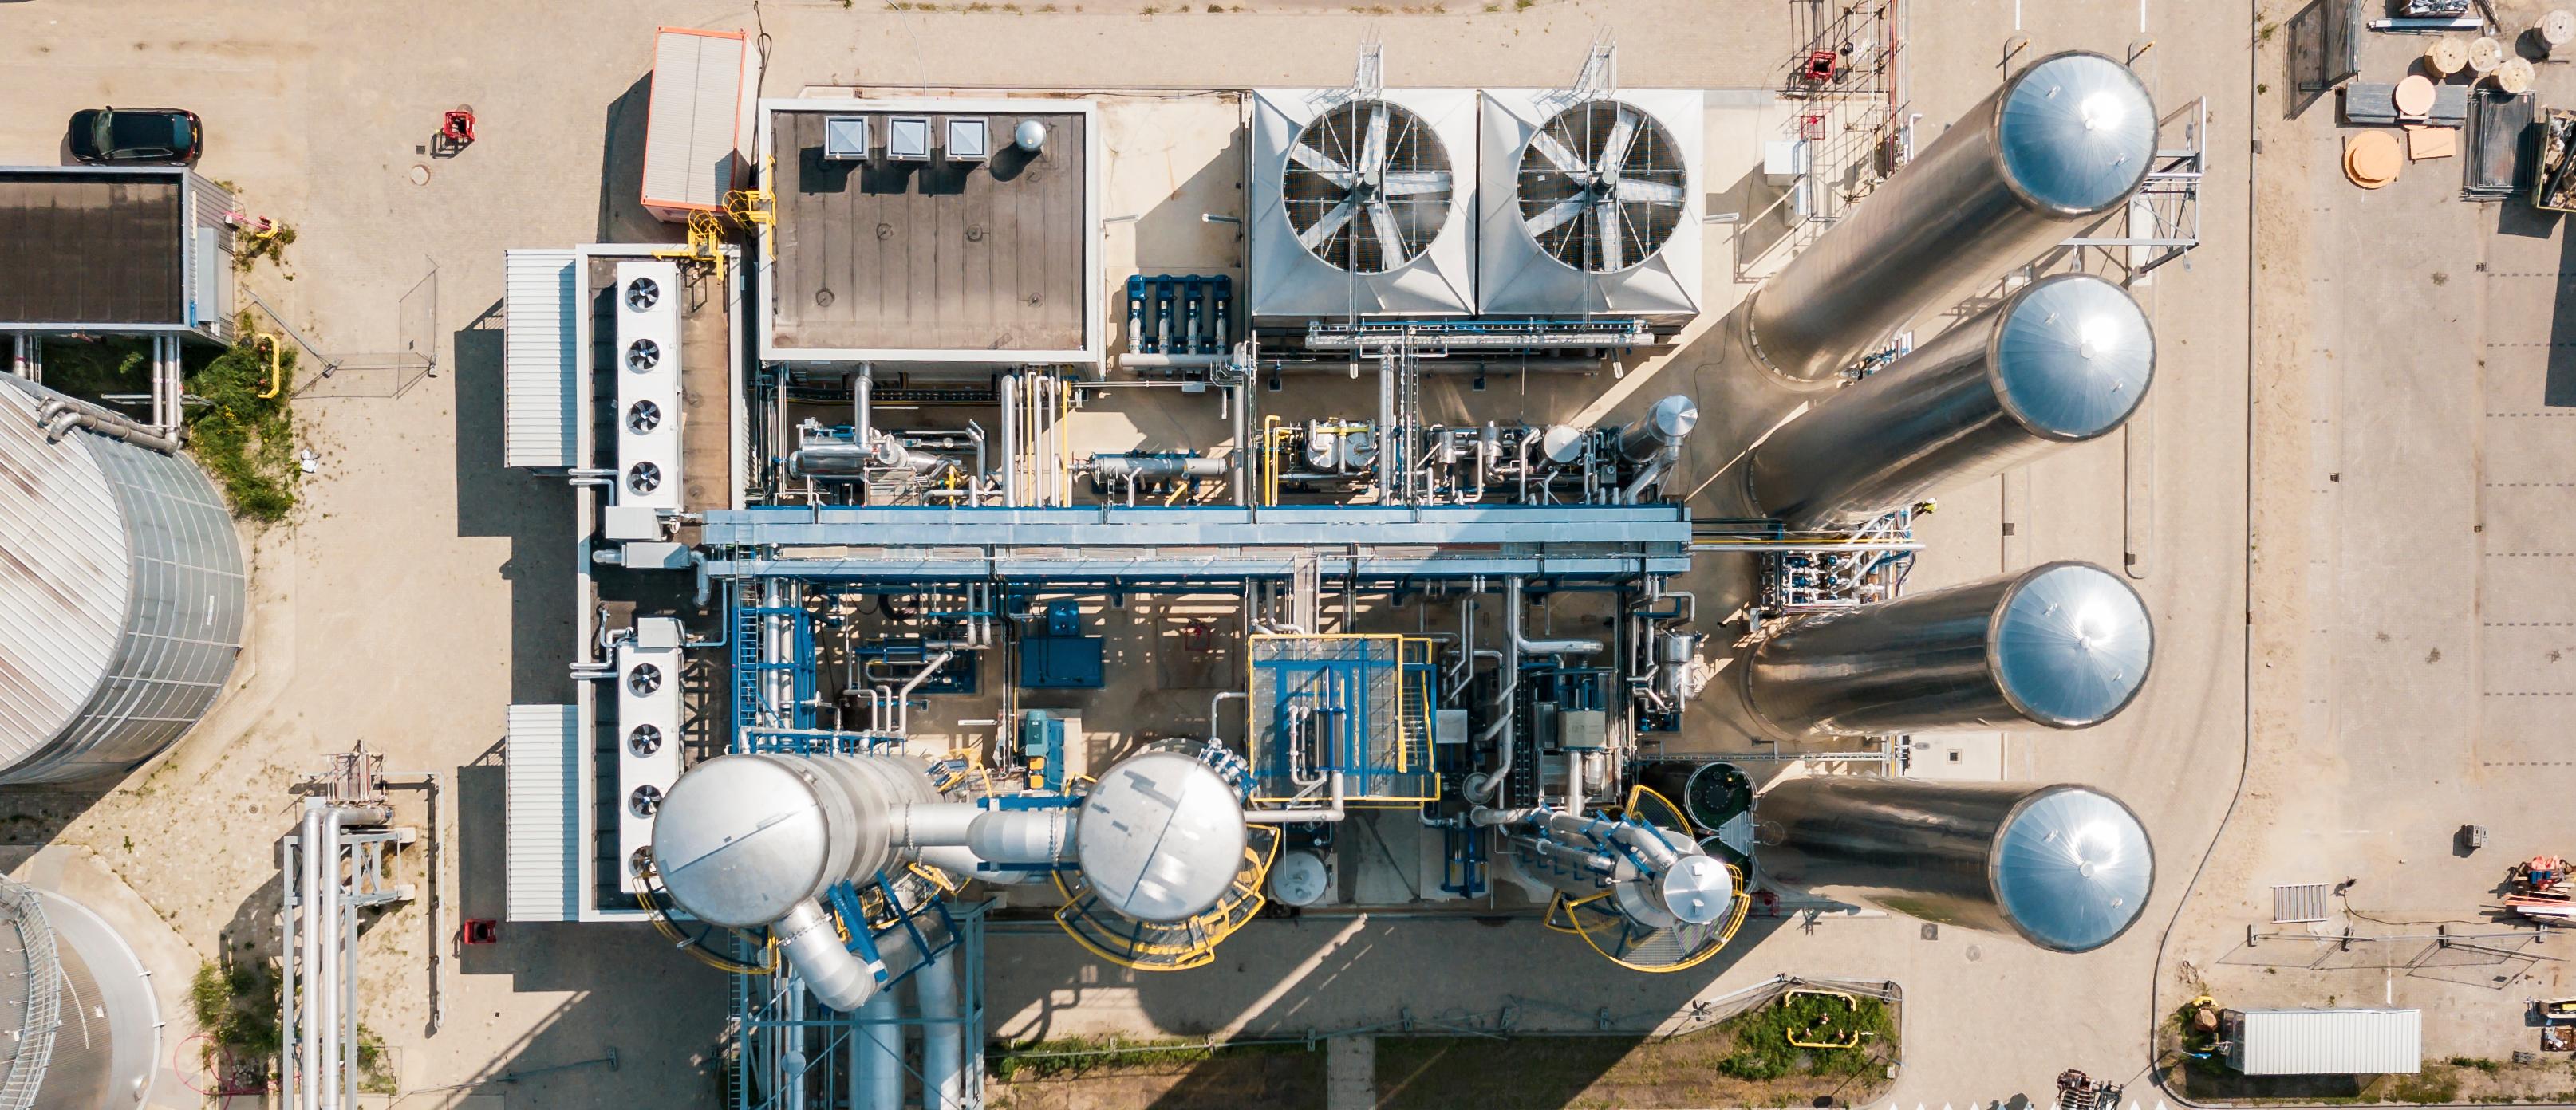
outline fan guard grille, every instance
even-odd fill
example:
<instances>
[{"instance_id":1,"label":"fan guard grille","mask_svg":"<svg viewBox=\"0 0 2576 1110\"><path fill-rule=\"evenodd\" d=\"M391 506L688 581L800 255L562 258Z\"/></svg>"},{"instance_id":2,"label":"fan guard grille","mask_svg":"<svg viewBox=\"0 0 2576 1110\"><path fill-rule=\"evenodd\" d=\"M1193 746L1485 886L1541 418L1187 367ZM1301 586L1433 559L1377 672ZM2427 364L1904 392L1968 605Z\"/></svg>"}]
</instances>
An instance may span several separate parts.
<instances>
[{"instance_id":1,"label":"fan guard grille","mask_svg":"<svg viewBox=\"0 0 2576 1110\"><path fill-rule=\"evenodd\" d=\"M1454 182L1448 154L1428 126L1414 112L1384 100L1355 100L1330 109L1308 124L1290 145L1282 181L1284 211L1302 246L1324 263L1355 274L1378 274L1407 264L1425 252L1446 225Z\"/></svg>"},{"instance_id":2,"label":"fan guard grille","mask_svg":"<svg viewBox=\"0 0 2576 1110\"><path fill-rule=\"evenodd\" d=\"M1669 130L1643 110L1621 101L1596 99L1564 110L1535 132L1522 150L1517 173L1518 202L1523 228L1544 252L1567 266L1591 273L1615 273L1646 262L1673 236L1682 219L1689 184L1680 149Z\"/></svg>"}]
</instances>

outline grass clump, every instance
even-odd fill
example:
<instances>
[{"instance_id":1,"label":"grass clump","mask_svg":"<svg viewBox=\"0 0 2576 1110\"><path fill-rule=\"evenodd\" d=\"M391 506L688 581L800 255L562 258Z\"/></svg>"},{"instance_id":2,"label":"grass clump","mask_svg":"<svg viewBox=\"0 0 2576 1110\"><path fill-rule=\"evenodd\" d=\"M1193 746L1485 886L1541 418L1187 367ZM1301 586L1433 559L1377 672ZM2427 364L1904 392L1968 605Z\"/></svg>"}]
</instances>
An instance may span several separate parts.
<instances>
[{"instance_id":1,"label":"grass clump","mask_svg":"<svg viewBox=\"0 0 2576 1110\"><path fill-rule=\"evenodd\" d=\"M1892 1018L1883 1000L1861 997L1847 1001L1839 996L1795 995L1732 1020L1736 1048L1715 1065L1722 1074L1746 1080L1772 1080L1796 1073L1857 1076L1879 1063L1878 1044L1894 1034ZM1790 1043L1791 1036L1813 1043L1857 1042L1843 1048L1801 1048Z\"/></svg>"},{"instance_id":2,"label":"grass clump","mask_svg":"<svg viewBox=\"0 0 2576 1110\"><path fill-rule=\"evenodd\" d=\"M1209 1045L1203 1041L1180 1039L1152 1040L1110 1035L1098 1037L1076 1037L1017 1043L996 1042L988 1048L986 1059L988 1075L1004 1083L1027 1080L1073 1078L1097 1072L1166 1071L1186 1069L1213 1060L1221 1050L1228 1055L1309 1051L1302 1045L1288 1044Z\"/></svg>"},{"instance_id":3,"label":"grass clump","mask_svg":"<svg viewBox=\"0 0 2576 1110\"><path fill-rule=\"evenodd\" d=\"M274 398L259 396L269 386L268 354L247 337L190 375L186 382L187 392L206 401L187 415L188 445L199 462L222 485L237 515L267 523L282 521L294 507L300 470L296 463L290 398L282 387ZM280 381L292 381L296 350L281 345L278 351ZM253 335L246 318L240 331L246 337Z\"/></svg>"},{"instance_id":4,"label":"grass clump","mask_svg":"<svg viewBox=\"0 0 2576 1110\"><path fill-rule=\"evenodd\" d=\"M268 1060L278 1053L282 1045L280 983L261 966L223 965L210 961L201 964L190 983L189 1000L193 1018L208 1040L205 1050L210 1066L219 1052L247 1073L265 1076Z\"/></svg>"}]
</instances>

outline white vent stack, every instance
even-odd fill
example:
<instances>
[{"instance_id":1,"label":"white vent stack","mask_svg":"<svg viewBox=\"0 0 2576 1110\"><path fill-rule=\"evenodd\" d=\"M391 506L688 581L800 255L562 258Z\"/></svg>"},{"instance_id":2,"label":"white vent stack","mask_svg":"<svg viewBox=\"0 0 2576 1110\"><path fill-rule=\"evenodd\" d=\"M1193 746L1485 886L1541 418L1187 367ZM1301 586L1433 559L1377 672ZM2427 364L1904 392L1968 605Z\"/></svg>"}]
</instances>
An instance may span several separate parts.
<instances>
[{"instance_id":1,"label":"white vent stack","mask_svg":"<svg viewBox=\"0 0 2576 1110\"><path fill-rule=\"evenodd\" d=\"M1577 100L1560 90L1486 90L1482 95L1482 137L1478 261L1478 309L1482 314L1566 318L1610 314L1677 323L1697 313L1702 294L1702 190L1705 102L1698 91L1621 90L1612 98Z\"/></svg>"},{"instance_id":2,"label":"white vent stack","mask_svg":"<svg viewBox=\"0 0 2576 1110\"><path fill-rule=\"evenodd\" d=\"M1785 735L1871 735L1948 728L2001 728L2035 724L2062 730L2096 725L2116 715L2135 698L2147 677L2152 657L2152 620L2138 595L2121 578L2090 563L2055 562L2022 572L1799 619L1753 647L1744 670L1748 704L1755 714Z\"/></svg>"},{"instance_id":3,"label":"white vent stack","mask_svg":"<svg viewBox=\"0 0 2576 1110\"><path fill-rule=\"evenodd\" d=\"M2105 436L2125 423L2147 394L2155 364L2155 343L2147 318L2124 289L2095 276L2063 273L2032 283L1780 428L1753 450L1746 467L1750 491L1760 509L1796 531L1861 522L1939 490L1983 479L2061 447Z\"/></svg>"},{"instance_id":4,"label":"white vent stack","mask_svg":"<svg viewBox=\"0 0 2576 1110\"><path fill-rule=\"evenodd\" d=\"M1827 381L1920 314L1947 307L2015 267L2027 264L2092 220L2123 210L2152 167L2159 121L2147 89L2125 65L2096 53L2069 52L2043 58L2024 68L1872 193L1754 294L1743 315L1744 338L1756 360L1789 379Z\"/></svg>"},{"instance_id":5,"label":"white vent stack","mask_svg":"<svg viewBox=\"0 0 2576 1110\"><path fill-rule=\"evenodd\" d=\"M618 473L612 500L618 506L678 512L683 506L684 476L682 470L682 358L678 331L679 305L683 293L676 263L669 261L630 261L617 264L615 381Z\"/></svg>"},{"instance_id":6,"label":"white vent stack","mask_svg":"<svg viewBox=\"0 0 2576 1110\"><path fill-rule=\"evenodd\" d=\"M2110 943L2136 922L2153 890L2154 860L2150 839L2135 813L2111 795L2072 785L1961 784L1886 777L1810 776L1779 781L1759 797L1754 810L1761 846L1756 856L1765 879L1800 889L1829 891L1923 920L2015 936L2047 950L2083 953Z\"/></svg>"},{"instance_id":7,"label":"white vent stack","mask_svg":"<svg viewBox=\"0 0 2576 1110\"><path fill-rule=\"evenodd\" d=\"M683 630L678 619L649 617L636 620L632 638L615 646L614 656L617 742L619 859L624 862L619 889L632 893L642 888L640 860L651 844L655 814L681 773Z\"/></svg>"},{"instance_id":8,"label":"white vent stack","mask_svg":"<svg viewBox=\"0 0 2576 1110\"><path fill-rule=\"evenodd\" d=\"M1390 90L1355 99L1348 89L1271 89L1255 91L1250 141L1249 309L1255 318L1282 319L1377 315L1428 317L1464 315L1474 311L1475 95L1464 90Z\"/></svg>"}]
</instances>

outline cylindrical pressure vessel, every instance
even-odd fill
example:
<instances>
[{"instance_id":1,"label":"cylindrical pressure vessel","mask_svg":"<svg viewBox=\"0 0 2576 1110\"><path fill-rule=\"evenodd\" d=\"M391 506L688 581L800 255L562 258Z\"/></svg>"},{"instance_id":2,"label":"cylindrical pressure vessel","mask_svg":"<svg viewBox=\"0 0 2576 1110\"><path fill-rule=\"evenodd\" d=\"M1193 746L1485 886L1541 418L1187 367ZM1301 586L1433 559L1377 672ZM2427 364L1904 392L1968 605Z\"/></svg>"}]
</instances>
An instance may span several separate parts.
<instances>
[{"instance_id":1,"label":"cylindrical pressure vessel","mask_svg":"<svg viewBox=\"0 0 2576 1110\"><path fill-rule=\"evenodd\" d=\"M2145 397L2155 365L2155 345L2147 318L2124 289L2091 275L2061 274L2031 284L1785 425L1752 450L1746 480L1760 510L1799 530L1863 521L1937 490L1985 478L2060 446L2095 439L2121 427Z\"/></svg>"},{"instance_id":2,"label":"cylindrical pressure vessel","mask_svg":"<svg viewBox=\"0 0 2576 1110\"><path fill-rule=\"evenodd\" d=\"M2120 577L2086 562L2055 562L2021 572L1804 618L1755 645L1744 668L1748 705L1760 718L1787 734L1864 735L1947 728L1992 728L2037 724L2055 728L2084 728L2109 719L2134 699L2150 670L2152 622L2139 596Z\"/></svg>"},{"instance_id":3,"label":"cylindrical pressure vessel","mask_svg":"<svg viewBox=\"0 0 2576 1110\"><path fill-rule=\"evenodd\" d=\"M1659 400L1645 416L1621 429L1620 445L1622 453L1630 462L1644 462L1687 436L1697 425L1699 414L1695 401L1684 395L1672 395Z\"/></svg>"},{"instance_id":4,"label":"cylindrical pressure vessel","mask_svg":"<svg viewBox=\"0 0 2576 1110\"><path fill-rule=\"evenodd\" d=\"M938 801L923 761L906 756L814 757L777 754L734 754L701 761L682 775L665 795L655 815L652 844L661 879L673 899L695 916L719 926L748 927L770 924L836 881L875 874L897 860L892 825L902 807Z\"/></svg>"},{"instance_id":5,"label":"cylindrical pressure vessel","mask_svg":"<svg viewBox=\"0 0 2576 1110\"><path fill-rule=\"evenodd\" d=\"M1791 887L1828 890L1922 920L2013 935L2045 949L2077 953L2101 947L2124 933L2145 907L2154 879L2153 846L2134 812L2112 796L2074 785L1970 784L1878 777L1813 776L1780 781L1761 795L1754 810L1760 834L1756 863L1765 878Z\"/></svg>"},{"instance_id":6,"label":"cylindrical pressure vessel","mask_svg":"<svg viewBox=\"0 0 2576 1110\"><path fill-rule=\"evenodd\" d=\"M2126 66L2098 53L2072 52L2047 56L2027 66L1885 182L1756 292L1743 319L1746 343L1760 362L1791 379L1816 382L1834 376L1914 316L1955 303L1974 288L2034 259L2089 220L2123 206L2148 174L2156 146L2159 121L2146 88Z\"/></svg>"}]
</instances>

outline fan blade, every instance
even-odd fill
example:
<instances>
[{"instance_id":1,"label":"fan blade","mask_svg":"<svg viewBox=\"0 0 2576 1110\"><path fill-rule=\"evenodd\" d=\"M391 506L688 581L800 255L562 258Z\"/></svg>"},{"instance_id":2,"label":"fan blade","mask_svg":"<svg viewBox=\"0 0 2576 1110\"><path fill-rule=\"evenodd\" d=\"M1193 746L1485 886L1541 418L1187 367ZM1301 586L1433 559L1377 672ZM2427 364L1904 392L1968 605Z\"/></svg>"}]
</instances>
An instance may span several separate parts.
<instances>
[{"instance_id":1,"label":"fan blade","mask_svg":"<svg viewBox=\"0 0 2576 1110\"><path fill-rule=\"evenodd\" d=\"M1318 222L1299 234L1300 244L1312 251L1347 225L1353 217L1356 210L1353 204L1346 200L1329 209Z\"/></svg>"},{"instance_id":2,"label":"fan blade","mask_svg":"<svg viewBox=\"0 0 2576 1110\"><path fill-rule=\"evenodd\" d=\"M1288 153L1290 160L1327 177L1337 184L1346 186L1351 169L1340 162L1307 144L1301 142L1292 145Z\"/></svg>"},{"instance_id":3,"label":"fan blade","mask_svg":"<svg viewBox=\"0 0 2576 1110\"><path fill-rule=\"evenodd\" d=\"M1359 158L1361 173L1366 174L1381 170L1386 164L1389 118L1386 103L1374 102L1366 136Z\"/></svg>"},{"instance_id":4,"label":"fan blade","mask_svg":"<svg viewBox=\"0 0 2576 1110\"><path fill-rule=\"evenodd\" d=\"M1583 164L1550 130L1542 129L1534 133L1530 141L1530 147L1555 169L1567 175L1574 175L1583 172Z\"/></svg>"},{"instance_id":5,"label":"fan blade","mask_svg":"<svg viewBox=\"0 0 2576 1110\"><path fill-rule=\"evenodd\" d=\"M1613 195L1619 201L1637 203L1671 204L1678 205L1685 201L1685 193L1682 186L1664 182L1621 179L1616 185Z\"/></svg>"},{"instance_id":6,"label":"fan blade","mask_svg":"<svg viewBox=\"0 0 2576 1110\"><path fill-rule=\"evenodd\" d=\"M1584 202L1578 199L1558 202L1539 214L1525 218L1525 227L1533 237L1550 231L1580 216L1586 208Z\"/></svg>"},{"instance_id":7,"label":"fan blade","mask_svg":"<svg viewBox=\"0 0 2576 1110\"><path fill-rule=\"evenodd\" d=\"M1596 173L1612 175L1624 168L1638 130L1638 116L1623 106L1618 110L1613 128L1604 142L1598 162L1594 167Z\"/></svg>"},{"instance_id":8,"label":"fan blade","mask_svg":"<svg viewBox=\"0 0 2576 1110\"><path fill-rule=\"evenodd\" d=\"M1446 191L1451 188L1451 176L1449 172L1440 170L1417 170L1413 171L1391 171L1384 174L1382 180L1382 192L1387 195L1410 195Z\"/></svg>"},{"instance_id":9,"label":"fan blade","mask_svg":"<svg viewBox=\"0 0 2576 1110\"><path fill-rule=\"evenodd\" d=\"M1625 231L1621 206L1613 202L1595 205L1591 208L1601 272L1610 272L1626 268Z\"/></svg>"},{"instance_id":10,"label":"fan blade","mask_svg":"<svg viewBox=\"0 0 2576 1110\"><path fill-rule=\"evenodd\" d=\"M1381 199L1372 203L1368 208L1370 222L1381 251L1379 269L1390 269L1407 261L1407 253L1395 215L1388 203Z\"/></svg>"}]
</instances>

